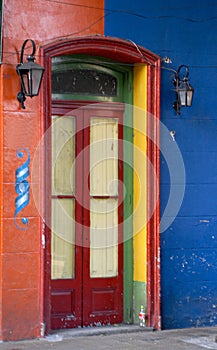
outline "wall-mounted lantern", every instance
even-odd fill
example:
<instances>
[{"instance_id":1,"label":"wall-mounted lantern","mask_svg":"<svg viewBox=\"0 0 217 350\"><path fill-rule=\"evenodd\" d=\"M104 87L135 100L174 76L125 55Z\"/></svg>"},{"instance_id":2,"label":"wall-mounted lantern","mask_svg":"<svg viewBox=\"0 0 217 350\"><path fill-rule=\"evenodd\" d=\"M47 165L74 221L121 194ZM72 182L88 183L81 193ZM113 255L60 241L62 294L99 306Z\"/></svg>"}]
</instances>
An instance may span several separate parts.
<instances>
[{"instance_id":1,"label":"wall-mounted lantern","mask_svg":"<svg viewBox=\"0 0 217 350\"><path fill-rule=\"evenodd\" d=\"M190 84L188 80L189 70L188 66L184 65L181 65L178 69L176 73L174 78L173 83L175 87L176 95L176 100L173 105L173 107L178 115L180 112L181 107L191 106L194 92L194 89ZM184 67L185 69L185 74L183 78L181 80L180 76L180 72Z\"/></svg>"},{"instance_id":2,"label":"wall-mounted lantern","mask_svg":"<svg viewBox=\"0 0 217 350\"><path fill-rule=\"evenodd\" d=\"M20 103L22 108L25 109L24 101L26 100L26 96L32 97L38 95L44 71L44 68L38 64L34 62L35 59L34 54L35 56L36 47L35 43L32 39L28 39L26 40L25 40L22 46L20 58L20 62L17 66L16 68L17 74L18 74L20 79L21 91L17 93L17 98ZM23 56L26 45L30 41L32 45L32 53L27 58L27 62L23 63Z\"/></svg>"}]
</instances>

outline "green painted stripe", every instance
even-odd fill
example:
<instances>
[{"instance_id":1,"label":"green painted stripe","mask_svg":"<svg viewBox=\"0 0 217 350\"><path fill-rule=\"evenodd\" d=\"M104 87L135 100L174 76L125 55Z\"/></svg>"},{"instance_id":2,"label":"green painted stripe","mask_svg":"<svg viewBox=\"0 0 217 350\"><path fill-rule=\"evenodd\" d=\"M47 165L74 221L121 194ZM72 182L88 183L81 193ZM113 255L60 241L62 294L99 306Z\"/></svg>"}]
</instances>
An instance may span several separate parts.
<instances>
[{"instance_id":1,"label":"green painted stripe","mask_svg":"<svg viewBox=\"0 0 217 350\"><path fill-rule=\"evenodd\" d=\"M139 318L138 316L140 311L141 305L143 305L146 312L147 303L146 302L146 284L147 283L143 282L134 281L133 284L134 295L133 302L133 323L138 324L139 324Z\"/></svg>"}]
</instances>

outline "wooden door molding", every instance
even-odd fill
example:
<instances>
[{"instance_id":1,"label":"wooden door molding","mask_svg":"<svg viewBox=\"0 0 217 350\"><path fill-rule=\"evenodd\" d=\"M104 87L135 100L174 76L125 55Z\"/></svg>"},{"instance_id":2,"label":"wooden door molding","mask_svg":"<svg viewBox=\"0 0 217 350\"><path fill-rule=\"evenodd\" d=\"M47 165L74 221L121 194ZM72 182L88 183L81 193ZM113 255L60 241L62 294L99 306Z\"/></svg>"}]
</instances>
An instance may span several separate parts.
<instances>
[{"instance_id":1,"label":"wooden door molding","mask_svg":"<svg viewBox=\"0 0 217 350\"><path fill-rule=\"evenodd\" d=\"M148 192L147 197L148 209L147 218L153 206L152 203L157 197L157 203L155 210L148 223L147 228L147 236L148 252L147 263L148 267L147 286L148 325L157 329L161 329L160 318L160 256L159 227L160 219L159 206L160 208L159 193L159 180L160 176L159 157L159 137L160 99L160 57L146 49L130 41L120 39L112 37L98 36L93 36L75 37L70 39L57 41L42 46L40 51L43 64L45 68L45 73L43 85L44 89L44 94L42 94L42 105L43 111L40 115L49 116L51 112L51 58L55 56L70 54L84 54L107 58L119 63L138 64L138 63L147 64L148 68L147 95L147 110L149 115L154 117L148 118L147 125L147 135L151 135L148 139L147 155L157 175L155 179L153 179L151 168L147 169L148 186L147 184ZM48 332L50 322L49 318L50 312L49 307L49 303L45 303L45 321L48 327ZM45 300L49 299L49 286L45 287ZM48 273L49 266L46 262L46 255L45 257L45 274ZM46 127L46 122L42 121L42 135Z\"/></svg>"}]
</instances>

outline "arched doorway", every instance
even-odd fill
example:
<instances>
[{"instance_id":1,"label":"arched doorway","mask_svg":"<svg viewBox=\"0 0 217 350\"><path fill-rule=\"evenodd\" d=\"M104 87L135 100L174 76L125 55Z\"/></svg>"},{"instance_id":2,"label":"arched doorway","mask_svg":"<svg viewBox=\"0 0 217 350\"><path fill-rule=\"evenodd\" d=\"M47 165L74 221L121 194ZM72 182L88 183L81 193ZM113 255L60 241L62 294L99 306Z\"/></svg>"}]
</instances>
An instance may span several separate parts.
<instances>
[{"instance_id":1,"label":"arched doorway","mask_svg":"<svg viewBox=\"0 0 217 350\"><path fill-rule=\"evenodd\" d=\"M75 256L73 271L69 270L72 277L69 288L69 278L58 277L58 268L55 272L55 263L53 258L58 251L54 252L54 246L60 247L60 243L51 238L52 216L51 201L76 201L74 194L52 193L50 183L51 181L45 182L45 195L48 200L45 205L47 226L46 233L47 246L45 254L45 319L48 331L51 327L55 328L105 324L114 323L129 322L123 312L123 303L128 304L128 309L133 292L128 294L127 290L133 288L130 278L124 275L124 261L132 247L122 245L123 241L117 245L116 253L110 251L111 256L116 256L116 264L112 276L106 276L105 272L95 272L99 276L91 276L91 256L90 237L93 230L91 222L97 227L93 212L99 214L99 210L90 210L91 200L98 201L101 209L106 201L122 203L123 188L119 185L119 190L112 194L104 192L91 193L91 178L84 194L84 184L75 182L77 191L80 187L78 196L83 204L79 203L76 210L72 208L74 204L69 205L71 211L74 210L75 222L82 231L78 236L90 243L85 248L83 243L76 243L71 250ZM48 121L44 129L50 127L50 116L60 117L67 114L66 110L75 110L75 103L65 99L63 104L52 102L52 88L51 84L52 58L69 55L90 55L100 60L112 60L113 68L117 65L135 66L144 63L147 67L147 97L147 112L156 118L147 118L147 130L149 137L147 141L147 154L157 173L159 172L158 141L159 95L159 57L142 48L137 51L132 43L122 40L97 36L93 37L76 38L43 47L44 61L47 74L45 78L44 111ZM121 162L123 158L121 154L122 150L122 145L120 141L123 137L122 122L124 108L115 97L109 101L104 98L103 102L110 103L103 108L87 107L84 96L77 99L78 106L82 106L79 110L78 115L72 115L77 126L82 119L82 133L71 131L77 139L74 147L81 147L91 149L91 140L94 135L102 132L102 124L99 132L95 132L93 125L98 123L97 117L104 121L104 126L112 121L112 133L107 135L112 144L118 143L118 153L116 165L112 167L114 171L110 180L114 182L122 182L123 174ZM155 212L147 224L147 301L148 325L159 328L160 313L159 304L159 269L157 262L159 251L159 209L157 204ZM147 162L146 172L148 184L147 189L147 213L158 190L158 184L151 174ZM124 236L122 221L125 221L124 212L126 208L116 204L116 213L113 217L112 231L114 232L115 220L119 223L120 230L115 239L117 241ZM75 177L80 180L82 176L91 177L90 166L87 170L86 164L90 164L91 155L87 152L87 158L82 158ZM88 293L84 285L91 285L92 279L94 292ZM76 269L79 265L88 267L85 274L83 267L81 275ZM100 279L106 281L106 289L101 285L97 286ZM88 304L94 305L95 311L84 308ZM102 262L98 254L96 262L101 266ZM133 258L131 258L131 275L133 270ZM51 310L54 310L55 321L52 320L52 314ZM77 308L77 315L72 311L72 307ZM46 167L46 172L51 176L51 171ZM56 304L56 308L51 309L52 303ZM58 211L54 204L53 213ZM64 301L68 300L69 310ZM116 167L118 176L114 173ZM63 317L64 306L66 313ZM114 134L118 135L115 141ZM78 297L73 298L76 292ZM108 284L108 278L112 279ZM62 318L64 323L59 322ZM93 123L91 127L91 117ZM63 218L57 222L65 220ZM82 250L78 249L82 245Z\"/></svg>"}]
</instances>

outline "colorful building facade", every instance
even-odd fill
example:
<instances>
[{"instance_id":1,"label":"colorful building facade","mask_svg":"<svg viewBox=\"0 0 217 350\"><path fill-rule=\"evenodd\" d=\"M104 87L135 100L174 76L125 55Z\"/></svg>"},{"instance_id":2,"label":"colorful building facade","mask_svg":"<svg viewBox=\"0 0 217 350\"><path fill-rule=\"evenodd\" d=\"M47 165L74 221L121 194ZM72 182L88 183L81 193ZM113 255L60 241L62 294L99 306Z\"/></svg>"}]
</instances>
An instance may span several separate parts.
<instances>
[{"instance_id":1,"label":"colorful building facade","mask_svg":"<svg viewBox=\"0 0 217 350\"><path fill-rule=\"evenodd\" d=\"M157 329L216 325L216 233L215 192L216 188L215 105L213 75L216 71L215 38L216 20L212 15L216 5L211 1L205 4L199 0L191 3L174 1L147 3L124 1L56 1L42 0L36 3L8 0L2 2L1 40L1 154L1 270L0 289L1 301L0 336L3 341L42 337L53 329L138 323L140 307L145 306L146 325ZM42 65L45 69L39 97L26 98L24 110L16 98L21 85L15 68L20 61L20 50L25 39L33 39L36 45L36 62ZM178 117L172 107L175 94L172 82L177 66L188 64L191 82L195 89L193 107L183 109ZM31 54L31 40L24 51L24 58Z\"/></svg>"}]
</instances>

